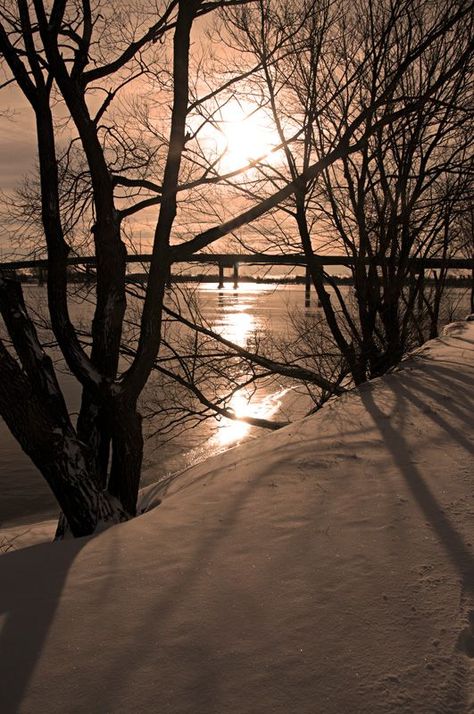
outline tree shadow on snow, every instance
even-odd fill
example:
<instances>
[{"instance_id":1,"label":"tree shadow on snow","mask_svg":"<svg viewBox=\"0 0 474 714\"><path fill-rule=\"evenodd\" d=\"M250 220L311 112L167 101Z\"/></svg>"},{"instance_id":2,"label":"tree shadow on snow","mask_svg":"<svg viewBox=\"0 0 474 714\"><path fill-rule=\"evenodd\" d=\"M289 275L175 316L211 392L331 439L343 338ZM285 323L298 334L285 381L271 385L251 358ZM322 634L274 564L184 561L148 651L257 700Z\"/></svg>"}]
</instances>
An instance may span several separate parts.
<instances>
[{"instance_id":1,"label":"tree shadow on snow","mask_svg":"<svg viewBox=\"0 0 474 714\"><path fill-rule=\"evenodd\" d=\"M384 383L391 388L396 400L392 418L388 419L377 403L375 390L369 388L360 390L361 400L381 434L387 449L407 484L414 498L459 574L465 589L474 595L474 557L466 542L434 495L421 471L414 462L409 443L403 432L413 428L408 411L414 407L425 415L426 431L420 438L430 437L429 420L448 435L448 440L470 455L474 452L471 441L466 437L465 430L470 423L473 404L469 405L466 387L469 382L457 371L444 365L432 363L427 371L434 381L418 379L409 372L401 372L393 379L387 378Z\"/></svg>"},{"instance_id":2,"label":"tree shadow on snow","mask_svg":"<svg viewBox=\"0 0 474 714\"><path fill-rule=\"evenodd\" d=\"M54 545L50 544L40 544L20 551L8 553L0 557L0 709L5 714L13 714L20 710L22 701L37 663L40 657L52 623L68 573L78 553L84 545L84 539ZM41 562L41 570L37 569Z\"/></svg>"}]
</instances>

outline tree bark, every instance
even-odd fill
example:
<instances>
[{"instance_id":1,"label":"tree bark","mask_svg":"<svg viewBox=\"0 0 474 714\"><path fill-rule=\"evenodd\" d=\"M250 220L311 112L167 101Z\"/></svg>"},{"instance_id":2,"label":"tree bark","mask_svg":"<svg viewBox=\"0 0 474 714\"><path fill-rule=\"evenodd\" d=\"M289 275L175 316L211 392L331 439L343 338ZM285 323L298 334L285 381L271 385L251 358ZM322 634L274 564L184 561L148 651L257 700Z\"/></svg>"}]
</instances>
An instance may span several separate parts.
<instances>
[{"instance_id":1,"label":"tree bark","mask_svg":"<svg viewBox=\"0 0 474 714\"><path fill-rule=\"evenodd\" d=\"M20 283L11 276L0 274L0 310L17 356L16 360L0 340L0 413L13 435L46 479L62 510L74 536L91 534L101 522L127 520L128 514L103 488L95 469L91 451L84 442L80 440L70 420L66 405L56 377L51 359L43 350L32 322L27 313Z\"/></svg>"},{"instance_id":2,"label":"tree bark","mask_svg":"<svg viewBox=\"0 0 474 714\"><path fill-rule=\"evenodd\" d=\"M136 516L136 507L142 466L144 441L142 431L142 419L136 408L136 404L130 403L122 403L115 400L110 415L113 452L108 489L111 494L117 498L122 505L131 516Z\"/></svg>"},{"instance_id":3,"label":"tree bark","mask_svg":"<svg viewBox=\"0 0 474 714\"><path fill-rule=\"evenodd\" d=\"M123 521L129 517L120 504L105 491L100 489L91 470L90 454L84 444L78 439L66 413L56 407L52 410L38 393L37 387L8 352L0 342L0 413L17 441L42 474L53 492L74 536L91 535L101 523Z\"/></svg>"}]
</instances>

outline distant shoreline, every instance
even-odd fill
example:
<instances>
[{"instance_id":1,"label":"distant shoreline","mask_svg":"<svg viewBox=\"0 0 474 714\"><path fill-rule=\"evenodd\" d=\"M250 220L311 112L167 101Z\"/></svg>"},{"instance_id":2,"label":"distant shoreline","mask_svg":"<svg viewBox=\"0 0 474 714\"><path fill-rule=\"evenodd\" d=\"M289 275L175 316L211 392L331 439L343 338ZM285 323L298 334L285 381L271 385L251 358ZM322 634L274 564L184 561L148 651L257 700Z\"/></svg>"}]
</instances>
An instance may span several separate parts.
<instances>
[{"instance_id":1,"label":"distant shoreline","mask_svg":"<svg viewBox=\"0 0 474 714\"><path fill-rule=\"evenodd\" d=\"M273 284L292 285L306 285L305 276L267 276L263 277L247 275L240 275L237 283ZM171 274L171 283L219 283L219 276L206 274L187 275ZM445 285L460 288L471 288L474 283L472 276L448 276L445 281ZM96 282L94 274L77 271L71 272L68 277L70 283L88 284ZM352 276L331 275L330 279L325 279L326 284L330 284L354 286ZM128 282L142 284L146 282L148 276L144 273L131 273L127 275ZM22 283L33 284L42 284L37 277L20 273L19 278ZM425 277L424 285L433 285L437 282L430 277ZM232 285L234 281L232 275L224 279L224 285ZM407 279L406 284L411 283Z\"/></svg>"}]
</instances>

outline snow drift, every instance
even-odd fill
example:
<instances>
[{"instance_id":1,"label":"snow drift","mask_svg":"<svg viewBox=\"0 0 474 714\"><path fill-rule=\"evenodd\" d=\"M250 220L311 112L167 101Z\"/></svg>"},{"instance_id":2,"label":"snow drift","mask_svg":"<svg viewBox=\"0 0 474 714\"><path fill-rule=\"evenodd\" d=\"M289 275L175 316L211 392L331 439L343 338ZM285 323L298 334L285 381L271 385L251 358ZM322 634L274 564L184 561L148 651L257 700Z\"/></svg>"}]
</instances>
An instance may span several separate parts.
<instances>
[{"instance_id":1,"label":"snow drift","mask_svg":"<svg viewBox=\"0 0 474 714\"><path fill-rule=\"evenodd\" d=\"M364 714L473 712L474 708L474 486L473 482L474 322L459 322L406 360L399 370L330 403L316 415L213 458L184 473L170 485L159 508L90 539L31 547L0 557L0 699L2 711L30 714L159 712L163 714Z\"/></svg>"}]
</instances>

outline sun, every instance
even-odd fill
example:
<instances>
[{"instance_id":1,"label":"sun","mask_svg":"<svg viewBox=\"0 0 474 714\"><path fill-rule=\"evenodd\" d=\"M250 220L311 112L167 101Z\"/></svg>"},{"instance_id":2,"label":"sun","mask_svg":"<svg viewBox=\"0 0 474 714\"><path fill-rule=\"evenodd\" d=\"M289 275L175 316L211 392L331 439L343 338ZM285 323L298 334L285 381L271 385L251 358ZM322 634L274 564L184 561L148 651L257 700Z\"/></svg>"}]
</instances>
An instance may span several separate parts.
<instances>
[{"instance_id":1,"label":"sun","mask_svg":"<svg viewBox=\"0 0 474 714\"><path fill-rule=\"evenodd\" d=\"M219 135L217 142L217 150L220 157L219 162L220 171L224 173L230 173L246 166L253 161L260 160L270 163L274 161L275 157L274 149L278 144L278 136L269 118L262 109L254 108L249 104L244 105L239 102L233 102L225 106L221 113L221 118L217 126Z\"/></svg>"}]
</instances>

